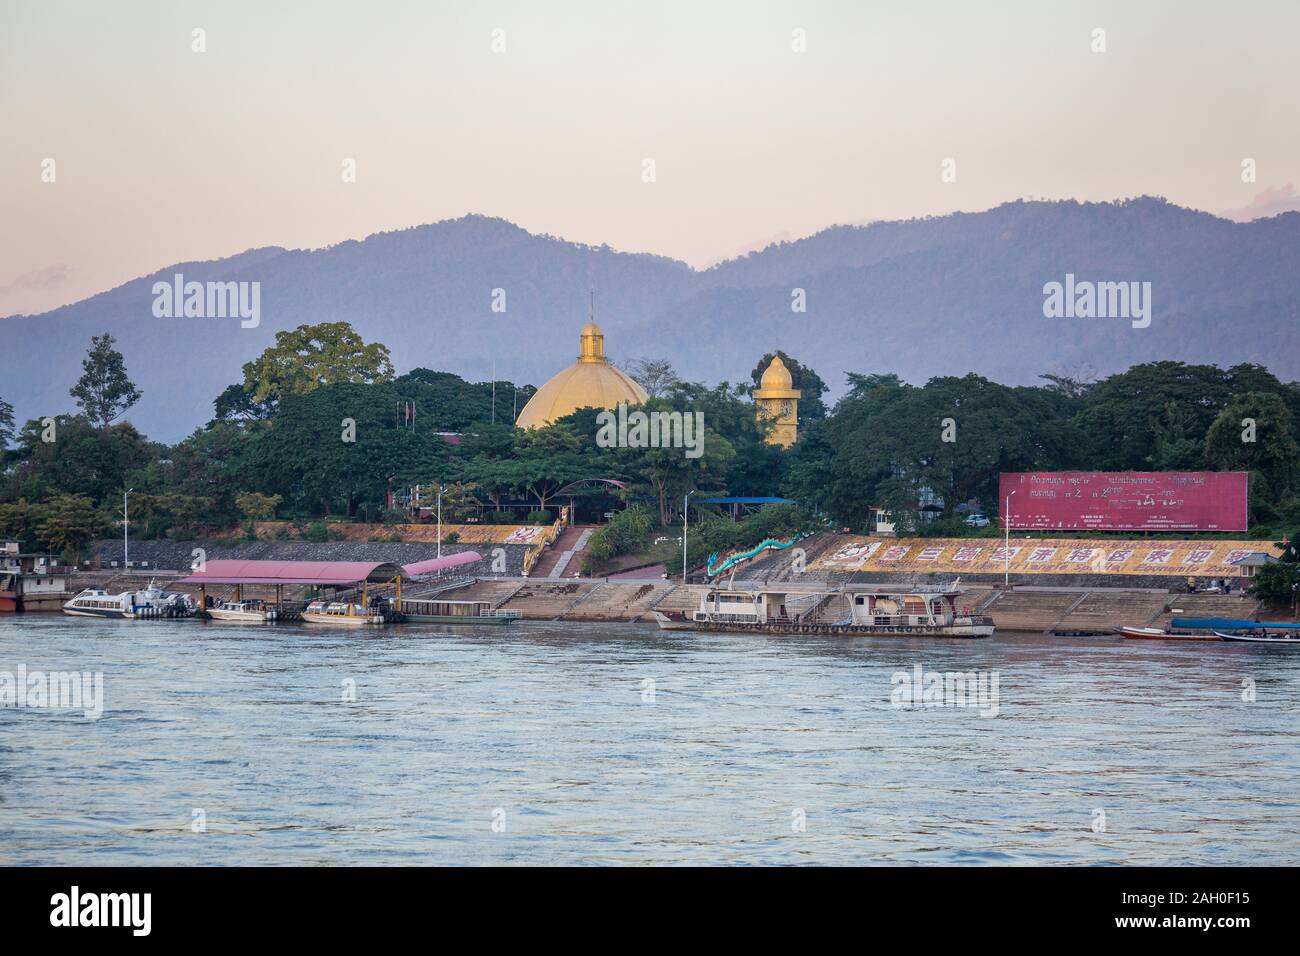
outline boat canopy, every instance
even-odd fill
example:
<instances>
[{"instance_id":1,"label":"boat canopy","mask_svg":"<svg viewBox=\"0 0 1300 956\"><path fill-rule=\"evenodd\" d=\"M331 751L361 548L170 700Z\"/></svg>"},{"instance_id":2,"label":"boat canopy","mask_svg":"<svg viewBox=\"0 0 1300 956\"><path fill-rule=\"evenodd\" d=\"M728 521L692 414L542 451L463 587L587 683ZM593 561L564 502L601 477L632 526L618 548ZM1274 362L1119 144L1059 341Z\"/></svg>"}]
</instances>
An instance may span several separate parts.
<instances>
[{"instance_id":1,"label":"boat canopy","mask_svg":"<svg viewBox=\"0 0 1300 956\"><path fill-rule=\"evenodd\" d=\"M1172 618L1171 626L1175 628L1184 628L1228 630L1256 629L1260 628L1294 630L1300 630L1300 623L1263 621L1244 619L1218 618Z\"/></svg>"},{"instance_id":2,"label":"boat canopy","mask_svg":"<svg viewBox=\"0 0 1300 956\"><path fill-rule=\"evenodd\" d=\"M356 586L366 582L387 582L399 577L407 578L410 574L399 565L391 562L226 560L208 560L201 572L178 579L177 583L198 585L205 584L255 584L332 586L339 587Z\"/></svg>"}]
</instances>

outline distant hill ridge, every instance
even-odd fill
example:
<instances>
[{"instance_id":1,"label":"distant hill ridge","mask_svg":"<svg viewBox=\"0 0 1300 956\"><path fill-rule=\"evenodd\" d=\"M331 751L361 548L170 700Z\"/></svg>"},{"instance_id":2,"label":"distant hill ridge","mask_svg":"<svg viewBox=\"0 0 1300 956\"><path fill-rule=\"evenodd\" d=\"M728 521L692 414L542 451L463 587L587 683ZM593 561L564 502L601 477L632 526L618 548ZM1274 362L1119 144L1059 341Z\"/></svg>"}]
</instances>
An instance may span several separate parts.
<instances>
[{"instance_id":1,"label":"distant hill ridge","mask_svg":"<svg viewBox=\"0 0 1300 956\"><path fill-rule=\"evenodd\" d=\"M818 370L838 394L845 372L896 372L909 381L973 371L1010 384L1032 383L1043 371L1089 371L1101 376L1143 361L1260 362L1284 379L1300 378L1300 212L1240 224L1145 196L1115 203L1016 201L981 212L857 226L836 226L698 271L670 258L584 245L529 232L503 219L473 215L347 241L319 250L254 249L217 261L180 263L43 315L0 318L9 347L0 351L0 393L23 419L72 410L71 388L91 335L107 330L116 337L144 397L128 417L153 438L175 441L211 417L212 400L281 329L323 321L349 320L365 338L388 344L400 372L420 365L486 381L495 363L497 378L539 384L574 358L591 286L613 359L666 355L685 378L741 381L765 351L781 348ZM1151 281L1154 321L1144 330L1117 319L1047 319L1042 314L1043 284L1069 274L1097 281ZM261 325L244 330L235 319L154 318L152 286L180 272L187 281L257 281L261 283ZM506 290L507 312L490 312L492 289ZM791 312L792 289L803 288L808 311Z\"/></svg>"}]
</instances>

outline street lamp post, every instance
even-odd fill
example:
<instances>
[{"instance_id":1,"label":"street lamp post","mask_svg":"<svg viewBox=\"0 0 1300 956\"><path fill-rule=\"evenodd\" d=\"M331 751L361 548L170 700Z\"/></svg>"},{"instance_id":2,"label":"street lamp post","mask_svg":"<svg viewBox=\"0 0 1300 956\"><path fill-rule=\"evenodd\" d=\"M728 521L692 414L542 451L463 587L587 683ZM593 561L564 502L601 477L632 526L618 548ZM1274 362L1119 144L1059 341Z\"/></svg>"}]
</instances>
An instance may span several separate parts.
<instances>
[{"instance_id":1,"label":"street lamp post","mask_svg":"<svg viewBox=\"0 0 1300 956\"><path fill-rule=\"evenodd\" d=\"M123 524L124 548L124 571L129 570L129 515L128 494L135 489L129 488L124 491Z\"/></svg>"},{"instance_id":2,"label":"street lamp post","mask_svg":"<svg viewBox=\"0 0 1300 956\"><path fill-rule=\"evenodd\" d=\"M1009 533L1011 516L1010 507L1010 502L1011 498L1015 493L1014 489L1007 495L1004 510L1004 589L1009 588Z\"/></svg>"},{"instance_id":3,"label":"street lamp post","mask_svg":"<svg viewBox=\"0 0 1300 956\"><path fill-rule=\"evenodd\" d=\"M695 493L695 489L693 489L684 496L683 521L683 563L682 582L684 586L687 582L687 540L689 497Z\"/></svg>"},{"instance_id":4,"label":"street lamp post","mask_svg":"<svg viewBox=\"0 0 1300 956\"><path fill-rule=\"evenodd\" d=\"M441 520L441 498L446 486L440 483L438 488L437 497L437 558L440 559L442 555L441 548L442 543Z\"/></svg>"}]
</instances>

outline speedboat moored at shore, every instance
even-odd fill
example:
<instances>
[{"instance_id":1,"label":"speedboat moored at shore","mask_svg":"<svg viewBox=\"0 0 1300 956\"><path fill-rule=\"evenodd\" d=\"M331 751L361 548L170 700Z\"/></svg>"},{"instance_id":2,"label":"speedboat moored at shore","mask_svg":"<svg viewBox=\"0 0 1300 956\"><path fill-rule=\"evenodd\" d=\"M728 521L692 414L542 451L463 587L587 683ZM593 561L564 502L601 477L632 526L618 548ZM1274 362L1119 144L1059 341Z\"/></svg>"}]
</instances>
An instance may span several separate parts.
<instances>
[{"instance_id":1,"label":"speedboat moored at shore","mask_svg":"<svg viewBox=\"0 0 1300 956\"><path fill-rule=\"evenodd\" d=\"M197 609L196 604L188 594L168 592L157 587L151 581L148 587L141 590L112 594L102 589L85 589L63 605L63 613L76 616L134 619L178 618L193 616Z\"/></svg>"},{"instance_id":2,"label":"speedboat moored at shore","mask_svg":"<svg viewBox=\"0 0 1300 956\"><path fill-rule=\"evenodd\" d=\"M383 625L386 621L385 615L374 609L368 609L360 604L349 602L332 602L319 600L310 602L302 613L302 620L307 623L344 626Z\"/></svg>"},{"instance_id":3,"label":"speedboat moored at shore","mask_svg":"<svg viewBox=\"0 0 1300 956\"><path fill-rule=\"evenodd\" d=\"M206 612L208 616L215 620L238 622L261 623L276 621L278 614L276 608L268 606L260 600L249 600L247 601L225 601L208 608Z\"/></svg>"}]
</instances>

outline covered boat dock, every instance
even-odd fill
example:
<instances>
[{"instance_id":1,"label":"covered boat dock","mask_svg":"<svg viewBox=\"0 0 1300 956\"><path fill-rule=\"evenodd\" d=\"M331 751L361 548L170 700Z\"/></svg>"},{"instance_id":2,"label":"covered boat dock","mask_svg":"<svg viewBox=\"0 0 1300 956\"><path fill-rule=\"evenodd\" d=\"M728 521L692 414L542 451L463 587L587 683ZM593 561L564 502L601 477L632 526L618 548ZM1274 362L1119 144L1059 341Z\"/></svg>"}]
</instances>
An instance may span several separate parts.
<instances>
[{"instance_id":1,"label":"covered boat dock","mask_svg":"<svg viewBox=\"0 0 1300 956\"><path fill-rule=\"evenodd\" d=\"M477 552L468 551L403 566L394 562L261 560L219 559L209 560L193 574L178 579L175 583L198 587L201 609L208 607L208 588L212 586L234 586L234 601L242 601L244 586L273 586L280 620L293 620L301 611L301 606L288 607L284 601L284 587L291 586L334 589L336 599L343 592L356 592L361 604L367 607L372 594L386 594L392 589L392 608L400 614L402 606L402 587L404 582L439 574L446 569L476 562L481 558Z\"/></svg>"},{"instance_id":2,"label":"covered boat dock","mask_svg":"<svg viewBox=\"0 0 1300 956\"><path fill-rule=\"evenodd\" d=\"M371 586L381 587L391 585L395 587L400 607L400 591L403 580L410 580L411 576L401 565L390 562L335 562L225 559L208 561L194 574L178 579L175 583L198 586L201 610L208 606L207 587L215 585L234 585L236 602L243 600L243 587L254 585L275 587L275 605L280 613L280 619L292 618L301 608L287 608L282 590L287 586L359 590L363 606L368 602Z\"/></svg>"}]
</instances>

